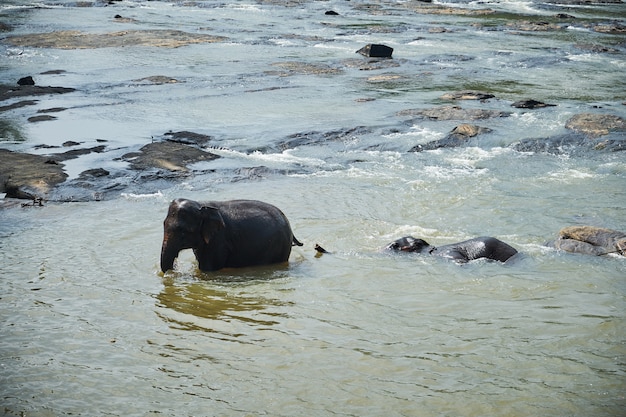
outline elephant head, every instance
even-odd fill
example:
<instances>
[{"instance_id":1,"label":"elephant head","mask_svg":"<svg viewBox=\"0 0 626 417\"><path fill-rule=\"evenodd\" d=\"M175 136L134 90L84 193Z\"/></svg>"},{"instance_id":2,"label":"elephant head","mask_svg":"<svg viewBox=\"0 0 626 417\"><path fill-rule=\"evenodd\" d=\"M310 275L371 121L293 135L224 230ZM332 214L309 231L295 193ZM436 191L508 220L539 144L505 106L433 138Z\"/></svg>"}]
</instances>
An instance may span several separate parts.
<instances>
[{"instance_id":1,"label":"elephant head","mask_svg":"<svg viewBox=\"0 0 626 417\"><path fill-rule=\"evenodd\" d=\"M415 238L411 236L406 236L396 240L387 246L387 249L392 250L407 252L416 252L420 253L429 251L434 248L424 240Z\"/></svg>"},{"instance_id":2,"label":"elephant head","mask_svg":"<svg viewBox=\"0 0 626 417\"><path fill-rule=\"evenodd\" d=\"M167 215L164 221L164 235L162 247L160 264L163 272L173 269L174 261L177 257L180 251L186 249L193 249L195 250L203 245L207 245L213 236L226 226L218 208L203 205L195 201L184 199L176 199L170 204Z\"/></svg>"}]
</instances>

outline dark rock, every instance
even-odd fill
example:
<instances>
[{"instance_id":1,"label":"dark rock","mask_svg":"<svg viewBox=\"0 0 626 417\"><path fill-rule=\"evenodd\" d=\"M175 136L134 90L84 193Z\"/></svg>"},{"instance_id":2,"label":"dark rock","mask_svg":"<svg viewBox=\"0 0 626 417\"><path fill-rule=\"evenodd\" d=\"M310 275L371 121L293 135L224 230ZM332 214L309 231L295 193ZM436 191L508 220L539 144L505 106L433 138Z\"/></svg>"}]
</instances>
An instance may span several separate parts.
<instances>
[{"instance_id":1,"label":"dark rock","mask_svg":"<svg viewBox=\"0 0 626 417\"><path fill-rule=\"evenodd\" d=\"M446 100L485 100L490 99L496 97L492 94L486 93L478 91L468 90L460 91L451 93L447 93L442 96L441 99Z\"/></svg>"},{"instance_id":2,"label":"dark rock","mask_svg":"<svg viewBox=\"0 0 626 417\"><path fill-rule=\"evenodd\" d=\"M129 161L132 169L137 170L161 169L177 173L188 173L187 165L203 161L210 161L219 158L219 156L202 150L195 147L180 143L166 141L152 143L145 145L137 152L129 153L122 156L123 160Z\"/></svg>"},{"instance_id":3,"label":"dark rock","mask_svg":"<svg viewBox=\"0 0 626 417\"><path fill-rule=\"evenodd\" d=\"M339 16L338 15L340 14L335 11L331 10L327 11L326 10L325 15Z\"/></svg>"},{"instance_id":4,"label":"dark rock","mask_svg":"<svg viewBox=\"0 0 626 417\"><path fill-rule=\"evenodd\" d=\"M27 121L32 123L36 123L38 122L55 120L58 118L57 117L49 115L40 115L38 116L33 116L28 118Z\"/></svg>"},{"instance_id":5,"label":"dark rock","mask_svg":"<svg viewBox=\"0 0 626 417\"><path fill-rule=\"evenodd\" d=\"M166 140L172 142L202 146L206 144L213 139L211 136L192 132L186 131L173 132L169 131L163 135Z\"/></svg>"},{"instance_id":6,"label":"dark rock","mask_svg":"<svg viewBox=\"0 0 626 417\"><path fill-rule=\"evenodd\" d=\"M548 107L553 106L557 106L554 104L548 104L538 101L532 99L529 99L525 100L517 101L511 104L512 107L521 108L526 108L531 109Z\"/></svg>"},{"instance_id":7,"label":"dark rock","mask_svg":"<svg viewBox=\"0 0 626 417\"><path fill-rule=\"evenodd\" d=\"M392 58L393 48L382 44L368 44L362 48L357 51L356 52L364 56L372 58Z\"/></svg>"},{"instance_id":8,"label":"dark rock","mask_svg":"<svg viewBox=\"0 0 626 417\"><path fill-rule=\"evenodd\" d=\"M558 155L565 154L584 154L593 151L610 151L614 152L626 150L626 139L618 137L614 138L606 138L599 140L584 134L575 132L544 138L534 138L522 140L512 145L512 148L521 152L527 152L546 153Z\"/></svg>"},{"instance_id":9,"label":"dark rock","mask_svg":"<svg viewBox=\"0 0 626 417\"><path fill-rule=\"evenodd\" d=\"M561 19L575 19L575 16L574 16L567 14L563 13L559 13L555 15L556 18Z\"/></svg>"},{"instance_id":10,"label":"dark rock","mask_svg":"<svg viewBox=\"0 0 626 417\"><path fill-rule=\"evenodd\" d=\"M30 86L34 86L35 85L35 81L33 80L32 76L28 76L26 77L20 78L17 82L18 85L22 86L26 86L26 85Z\"/></svg>"},{"instance_id":11,"label":"dark rock","mask_svg":"<svg viewBox=\"0 0 626 417\"><path fill-rule=\"evenodd\" d=\"M0 192L5 192L8 198L19 198L26 199L45 198L49 193L53 187L65 181L68 175L63 171L63 165L56 163L52 164L48 163L49 158L45 156L14 152L4 149L0 149Z\"/></svg>"},{"instance_id":12,"label":"dark rock","mask_svg":"<svg viewBox=\"0 0 626 417\"><path fill-rule=\"evenodd\" d=\"M108 176L110 175L110 172L102 168L97 168L93 169L90 169L82 172L79 176L79 178L83 179L90 178L96 178Z\"/></svg>"},{"instance_id":13,"label":"dark rock","mask_svg":"<svg viewBox=\"0 0 626 417\"><path fill-rule=\"evenodd\" d=\"M89 148L75 149L69 150L63 153L53 154L49 156L50 160L57 161L63 161L77 158L77 157L85 155L92 153L101 153L105 151L105 145L99 145L94 147Z\"/></svg>"},{"instance_id":14,"label":"dark rock","mask_svg":"<svg viewBox=\"0 0 626 417\"><path fill-rule=\"evenodd\" d=\"M55 94L63 94L75 91L73 88L55 87L27 86L29 85L15 87L7 85L0 85L0 101L11 99L17 97L22 97Z\"/></svg>"},{"instance_id":15,"label":"dark rock","mask_svg":"<svg viewBox=\"0 0 626 417\"><path fill-rule=\"evenodd\" d=\"M63 147L68 147L77 146L81 144L79 142L71 141L67 141L62 144Z\"/></svg>"},{"instance_id":16,"label":"dark rock","mask_svg":"<svg viewBox=\"0 0 626 417\"><path fill-rule=\"evenodd\" d=\"M622 132L626 131L626 120L616 115L587 113L581 113L573 116L567 121L565 127L572 130L594 137L606 135L612 132Z\"/></svg>"},{"instance_id":17,"label":"dark rock","mask_svg":"<svg viewBox=\"0 0 626 417\"><path fill-rule=\"evenodd\" d=\"M491 129L469 124L461 124L453 129L445 138L429 142L422 145L417 145L410 149L409 152L418 152L443 148L459 147L467 144L469 139L483 133L491 132Z\"/></svg>"}]
</instances>

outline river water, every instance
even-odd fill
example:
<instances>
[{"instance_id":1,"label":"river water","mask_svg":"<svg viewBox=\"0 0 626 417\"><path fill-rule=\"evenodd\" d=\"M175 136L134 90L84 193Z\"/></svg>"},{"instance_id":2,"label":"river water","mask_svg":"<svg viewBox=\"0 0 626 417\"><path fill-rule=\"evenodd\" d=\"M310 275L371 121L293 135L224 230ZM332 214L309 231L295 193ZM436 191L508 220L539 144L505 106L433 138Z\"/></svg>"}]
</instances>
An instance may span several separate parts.
<instances>
[{"instance_id":1,"label":"river water","mask_svg":"<svg viewBox=\"0 0 626 417\"><path fill-rule=\"evenodd\" d=\"M592 31L584 22L626 20L624 5L564 6L526 1L451 2L468 10L496 9L492 17L417 13L406 8L417 2L304 1L300 2L206 1L184 2L147 1L93 2L12 0L1 4L1 19L13 28L2 36L70 30L98 33L157 28L224 36L229 40L170 48L139 46L81 49L18 47L2 42L0 70L5 81L32 74L39 84L77 88L76 93L38 98L37 108L66 107L50 122L26 123L34 109L20 108L2 115L17 125L23 140L3 139L3 148L40 153L35 144L59 145L70 139L88 146L104 138L110 152L66 162L70 178L89 168L118 169L124 164L110 157L139 147L168 131L186 130L210 135L220 159L197 167L198 173L167 189L123 193L106 201L69 203L48 202L42 207L11 207L0 210L0 410L10 416L106 415L271 416L621 416L626 406L626 258L566 254L543 246L564 226L583 223L626 231L626 159L623 152L536 153L515 151L509 145L519 140L565 134L564 124L574 113L595 112L625 116L624 37ZM161 275L158 265L164 218L169 200L178 197L206 200L249 198L272 202L286 213L303 248L294 248L288 266L200 273L190 252L181 253L176 271ZM469 146L416 153L407 151L413 146L444 137L459 121L408 120L397 115L404 110L451 104L439 98L445 93L470 88L491 92L497 98L484 102L457 102L461 107L508 110L512 116L472 122L494 130ZM523 253L508 265L478 261L461 266L435 258L384 254L379 249L395 238L410 234L440 245L482 235L497 236ZM521 32L508 26L522 20L549 19L561 11L579 19L560 31ZM353 52L368 43L384 43L394 48L393 65L363 70L364 58ZM260 178L233 179L228 168L268 167ZM514 109L509 104L527 97L558 105L536 110ZM295 135L332 138L282 150L278 144ZM179 81L162 85L132 81L161 74ZM316 242L334 253L316 257L313 247ZM614 50L600 53L575 44L600 45ZM133 21L115 21L116 13Z\"/></svg>"}]
</instances>

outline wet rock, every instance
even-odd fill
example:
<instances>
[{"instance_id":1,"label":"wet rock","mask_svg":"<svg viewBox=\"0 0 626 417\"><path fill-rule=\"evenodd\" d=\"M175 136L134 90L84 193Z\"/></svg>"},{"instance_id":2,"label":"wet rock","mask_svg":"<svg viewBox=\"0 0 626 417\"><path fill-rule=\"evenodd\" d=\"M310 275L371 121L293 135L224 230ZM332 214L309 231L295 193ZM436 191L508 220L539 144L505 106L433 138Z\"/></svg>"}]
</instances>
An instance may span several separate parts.
<instances>
[{"instance_id":1,"label":"wet rock","mask_svg":"<svg viewBox=\"0 0 626 417\"><path fill-rule=\"evenodd\" d=\"M138 152L128 153L122 156L122 159L129 162L132 169L140 171L154 169L158 169L165 170L177 173L185 173L189 172L188 165L199 162L206 161L210 161L219 158L219 156L202 150L192 146L181 143L166 141L164 142L156 142L145 145Z\"/></svg>"},{"instance_id":2,"label":"wet rock","mask_svg":"<svg viewBox=\"0 0 626 417\"><path fill-rule=\"evenodd\" d=\"M593 30L600 33L611 34L626 34L626 26L619 23L609 23L607 24L600 24L593 27Z\"/></svg>"},{"instance_id":3,"label":"wet rock","mask_svg":"<svg viewBox=\"0 0 626 417\"><path fill-rule=\"evenodd\" d=\"M16 46L65 49L87 49L111 47L146 46L174 48L192 44L221 42L226 41L225 37L185 32L176 30L129 30L125 31L106 33L88 33L77 31L62 31L14 36L5 38L4 41L10 45Z\"/></svg>"},{"instance_id":4,"label":"wet rock","mask_svg":"<svg viewBox=\"0 0 626 417\"><path fill-rule=\"evenodd\" d=\"M286 76L290 76L298 74L313 75L332 75L342 73L341 69L330 66L325 64L289 61L285 62L273 63L272 66L280 68L283 71L266 71L266 74L271 75Z\"/></svg>"},{"instance_id":5,"label":"wet rock","mask_svg":"<svg viewBox=\"0 0 626 417\"><path fill-rule=\"evenodd\" d=\"M54 116L48 115L40 115L38 116L33 116L28 118L27 121L32 123L36 123L38 122L55 120L58 119Z\"/></svg>"},{"instance_id":6,"label":"wet rock","mask_svg":"<svg viewBox=\"0 0 626 417\"><path fill-rule=\"evenodd\" d=\"M21 78L16 83L20 86L33 86L35 85L35 81L33 80L32 76L29 76Z\"/></svg>"},{"instance_id":7,"label":"wet rock","mask_svg":"<svg viewBox=\"0 0 626 417\"><path fill-rule=\"evenodd\" d=\"M587 113L582 113L574 116L567 121L565 125L566 128L594 137L606 135L612 132L622 132L626 131L626 120L616 115Z\"/></svg>"},{"instance_id":8,"label":"wet rock","mask_svg":"<svg viewBox=\"0 0 626 417\"><path fill-rule=\"evenodd\" d=\"M94 168L96 169L91 169L83 171L79 176L80 179L96 178L105 177L110 175L110 172L102 168Z\"/></svg>"},{"instance_id":9,"label":"wet rock","mask_svg":"<svg viewBox=\"0 0 626 417\"><path fill-rule=\"evenodd\" d=\"M12 198L29 199L46 198L55 185L65 182L67 175L63 170L63 165L51 160L45 156L14 152L4 149L0 149L0 192L5 192L7 197Z\"/></svg>"},{"instance_id":10,"label":"wet rock","mask_svg":"<svg viewBox=\"0 0 626 417\"><path fill-rule=\"evenodd\" d=\"M380 44L369 44L356 51L356 52L366 57L375 58L392 58L393 48L386 45Z\"/></svg>"},{"instance_id":11,"label":"wet rock","mask_svg":"<svg viewBox=\"0 0 626 417\"><path fill-rule=\"evenodd\" d=\"M466 90L464 91L460 91L449 93L444 94L440 99L447 100L486 100L496 97L492 94L486 93L478 91L470 90Z\"/></svg>"},{"instance_id":12,"label":"wet rock","mask_svg":"<svg viewBox=\"0 0 626 417\"><path fill-rule=\"evenodd\" d=\"M469 139L483 133L491 132L491 129L469 124L461 124L453 129L445 138L429 142L425 144L415 146L408 151L411 152L417 152L446 148L458 147L463 145L467 145Z\"/></svg>"},{"instance_id":13,"label":"wet rock","mask_svg":"<svg viewBox=\"0 0 626 417\"><path fill-rule=\"evenodd\" d=\"M341 64L348 68L355 68L364 71L378 70L399 67L401 63L396 59L375 59L370 60L356 59L346 59L341 62Z\"/></svg>"},{"instance_id":14,"label":"wet rock","mask_svg":"<svg viewBox=\"0 0 626 417\"><path fill-rule=\"evenodd\" d=\"M170 77L158 75L154 76L151 76L139 79L132 80L135 82L147 84L153 84L157 85L168 84L179 83L179 81L178 80L171 77Z\"/></svg>"},{"instance_id":15,"label":"wet rock","mask_svg":"<svg viewBox=\"0 0 626 417\"><path fill-rule=\"evenodd\" d=\"M2 101L19 97L38 96L42 95L63 94L75 91L73 88L59 87L30 86L26 85L22 86L18 86L0 85L0 101Z\"/></svg>"},{"instance_id":16,"label":"wet rock","mask_svg":"<svg viewBox=\"0 0 626 417\"><path fill-rule=\"evenodd\" d=\"M340 14L335 11L331 10L325 12L325 15L330 16L337 16Z\"/></svg>"},{"instance_id":17,"label":"wet rock","mask_svg":"<svg viewBox=\"0 0 626 417\"><path fill-rule=\"evenodd\" d=\"M610 151L614 152L626 150L626 140L620 137L597 139L584 134L575 132L544 138L536 138L524 139L510 146L514 149L521 152L547 153L558 155L565 154L578 155L582 155L592 151Z\"/></svg>"},{"instance_id":18,"label":"wet rock","mask_svg":"<svg viewBox=\"0 0 626 417\"><path fill-rule=\"evenodd\" d=\"M527 100L523 100L517 101L511 104L512 107L521 108L526 108L530 109L541 108L547 107L556 106L555 104L547 104L536 100L530 99L525 99Z\"/></svg>"},{"instance_id":19,"label":"wet rock","mask_svg":"<svg viewBox=\"0 0 626 417\"><path fill-rule=\"evenodd\" d=\"M507 117L512 113L497 110L477 109L464 109L458 106L442 106L428 109L411 109L398 112L397 115L401 117L410 116L434 120L476 120L500 117Z\"/></svg>"},{"instance_id":20,"label":"wet rock","mask_svg":"<svg viewBox=\"0 0 626 417\"><path fill-rule=\"evenodd\" d=\"M557 31L562 30L565 28L558 24L545 21L517 21L506 24L509 29L525 32L534 32L553 31Z\"/></svg>"},{"instance_id":21,"label":"wet rock","mask_svg":"<svg viewBox=\"0 0 626 417\"><path fill-rule=\"evenodd\" d=\"M328 131L319 131L303 132L290 135L270 147L266 147L259 149L255 149L252 151L271 152L281 152L285 150L292 149L303 146L307 146L325 144L332 142L341 142L352 141L357 137L370 133L372 129L362 126L352 128L340 129Z\"/></svg>"},{"instance_id":22,"label":"wet rock","mask_svg":"<svg viewBox=\"0 0 626 417\"><path fill-rule=\"evenodd\" d=\"M202 146L206 145L209 141L213 139L211 136L203 134L196 133L188 131L180 131L178 132L168 132L163 135L164 139L168 141L185 144L191 145Z\"/></svg>"},{"instance_id":23,"label":"wet rock","mask_svg":"<svg viewBox=\"0 0 626 417\"><path fill-rule=\"evenodd\" d=\"M616 253L626 256L626 233L620 232L615 230L591 226L569 226L560 230L558 239L549 245L568 252L596 255L604 255L612 253Z\"/></svg>"}]
</instances>

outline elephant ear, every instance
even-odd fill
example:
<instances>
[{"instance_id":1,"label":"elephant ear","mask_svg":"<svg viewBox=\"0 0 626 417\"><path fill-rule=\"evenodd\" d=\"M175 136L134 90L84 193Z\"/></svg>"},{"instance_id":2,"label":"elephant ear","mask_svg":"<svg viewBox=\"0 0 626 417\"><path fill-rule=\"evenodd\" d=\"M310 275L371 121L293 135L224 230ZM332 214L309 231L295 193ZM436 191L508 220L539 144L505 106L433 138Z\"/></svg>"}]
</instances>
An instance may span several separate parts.
<instances>
[{"instance_id":1,"label":"elephant ear","mask_svg":"<svg viewBox=\"0 0 626 417\"><path fill-rule=\"evenodd\" d=\"M205 243L208 244L210 240L211 236L219 230L225 228L225 224L223 219L218 208L211 206L202 206L201 209L202 220L201 229L202 236Z\"/></svg>"}]
</instances>

